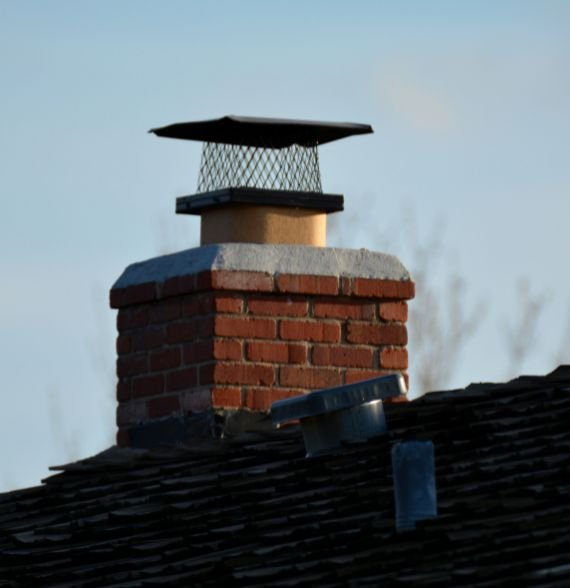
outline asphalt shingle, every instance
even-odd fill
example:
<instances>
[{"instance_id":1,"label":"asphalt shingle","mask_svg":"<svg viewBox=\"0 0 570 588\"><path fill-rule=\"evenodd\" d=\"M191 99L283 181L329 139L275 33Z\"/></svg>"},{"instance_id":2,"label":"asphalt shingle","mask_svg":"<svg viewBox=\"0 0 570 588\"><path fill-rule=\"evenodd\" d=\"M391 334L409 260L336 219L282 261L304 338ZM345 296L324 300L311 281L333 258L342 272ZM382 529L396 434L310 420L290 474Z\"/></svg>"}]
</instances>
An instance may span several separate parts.
<instances>
[{"instance_id":1,"label":"asphalt shingle","mask_svg":"<svg viewBox=\"0 0 570 588\"><path fill-rule=\"evenodd\" d=\"M335 586L502 586L513 581L526 586L568 586L570 580L570 367L562 367L545 377L523 377L504 385L480 384L461 390L429 394L411 403L385 406L389 434L366 441L348 444L338 453L306 459L301 433L296 427L245 438L206 441L198 447L165 447L154 450L115 449L64 467L38 487L0 494L0 586L87 587L215 586L302 585ZM420 522L415 530L399 534L395 529L390 451L393 443L410 438L431 440L435 447L439 518Z\"/></svg>"}]
</instances>

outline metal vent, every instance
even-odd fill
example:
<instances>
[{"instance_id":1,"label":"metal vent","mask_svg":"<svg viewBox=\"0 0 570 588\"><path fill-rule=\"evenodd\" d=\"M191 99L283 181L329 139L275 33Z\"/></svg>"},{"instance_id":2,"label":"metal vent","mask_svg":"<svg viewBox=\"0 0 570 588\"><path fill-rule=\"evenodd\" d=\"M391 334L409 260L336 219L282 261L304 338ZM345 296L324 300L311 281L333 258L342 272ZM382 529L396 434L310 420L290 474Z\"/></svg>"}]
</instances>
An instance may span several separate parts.
<instances>
[{"instance_id":1,"label":"metal vent","mask_svg":"<svg viewBox=\"0 0 570 588\"><path fill-rule=\"evenodd\" d=\"M437 502L435 472L434 447L431 441L414 441L399 442L392 449L392 461L396 515L396 528L400 531L413 530L417 521L437 517Z\"/></svg>"},{"instance_id":2,"label":"metal vent","mask_svg":"<svg viewBox=\"0 0 570 588\"><path fill-rule=\"evenodd\" d=\"M393 374L338 387L318 391L273 403L271 410L273 423L279 425L287 421L300 420L303 433L307 457L330 452L341 446L344 441L364 440L386 432L386 423L382 401L387 398L404 395L406 391L404 379L400 374Z\"/></svg>"},{"instance_id":3,"label":"metal vent","mask_svg":"<svg viewBox=\"0 0 570 588\"><path fill-rule=\"evenodd\" d=\"M295 144L279 149L275 148L246 145L205 142L203 148L197 189L198 193L210 192L226 188L236 188L243 187L274 190L321 193L322 189L317 146L302 146Z\"/></svg>"}]
</instances>

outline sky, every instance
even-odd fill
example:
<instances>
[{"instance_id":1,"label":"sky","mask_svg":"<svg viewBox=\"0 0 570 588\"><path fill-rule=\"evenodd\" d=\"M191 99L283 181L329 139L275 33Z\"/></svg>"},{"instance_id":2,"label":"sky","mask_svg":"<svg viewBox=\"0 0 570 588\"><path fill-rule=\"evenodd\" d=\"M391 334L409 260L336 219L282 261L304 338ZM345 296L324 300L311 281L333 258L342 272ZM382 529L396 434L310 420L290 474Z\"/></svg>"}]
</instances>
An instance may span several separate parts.
<instances>
[{"instance_id":1,"label":"sky","mask_svg":"<svg viewBox=\"0 0 570 588\"><path fill-rule=\"evenodd\" d=\"M430 284L447 305L453 275L464 282L463 305L478 326L455 359L449 386L460 387L475 381L500 381L513 375L505 332L521 318L521 291L540 302L536 331L518 372L546 374L561 360L570 361L570 275L567 269L570 208L570 2L549 0L410 1L176 1L101 0L97 2L0 0L0 272L0 366L2 370L2 406L0 413L0 491L37 484L50 467L99 452L114 442L115 312L108 308L108 290L128 264L197 245L199 237L197 219L174 215L174 197L196 190L201 145L156 138L147 129L181 121L215 118L228 114L371 123L376 133L323 146L320 150L323 189L345 195L345 212L331 221L328 245L379 250L397 255L413 271L418 265L417 246L439 239L440 249L429 249Z\"/></svg>"}]
</instances>

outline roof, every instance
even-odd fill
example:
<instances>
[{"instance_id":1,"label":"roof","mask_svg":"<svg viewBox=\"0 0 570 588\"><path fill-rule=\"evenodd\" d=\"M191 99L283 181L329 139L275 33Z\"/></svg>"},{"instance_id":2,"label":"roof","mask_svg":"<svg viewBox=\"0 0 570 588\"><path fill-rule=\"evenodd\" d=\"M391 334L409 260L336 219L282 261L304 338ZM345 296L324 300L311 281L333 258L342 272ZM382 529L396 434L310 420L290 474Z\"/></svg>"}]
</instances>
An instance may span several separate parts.
<instances>
[{"instance_id":1,"label":"roof","mask_svg":"<svg viewBox=\"0 0 570 588\"><path fill-rule=\"evenodd\" d=\"M326 143L354 135L373 133L372 126L364 124L327 122L272 118L249 117L229 115L218 119L200 121L177 123L158 128L154 128L148 131L162 137L258 147L284 148L295 144L308 147Z\"/></svg>"},{"instance_id":2,"label":"roof","mask_svg":"<svg viewBox=\"0 0 570 588\"><path fill-rule=\"evenodd\" d=\"M336 454L305 459L301 433L295 428L222 440L210 440L191 448L166 447L152 451L115 449L65 467L41 486L0 495L0 586L84 587L93 586L137 587L158 586L293 586L503 586L515 581L524 586L568 586L570 575L570 367L562 367L545 377L522 377L507 384L476 384L461 390L429 394L411 403L385 405L389 434L364 442L348 444ZM414 531L395 532L390 449L404 438L430 439L435 447L439 518L421 522Z\"/></svg>"}]
</instances>

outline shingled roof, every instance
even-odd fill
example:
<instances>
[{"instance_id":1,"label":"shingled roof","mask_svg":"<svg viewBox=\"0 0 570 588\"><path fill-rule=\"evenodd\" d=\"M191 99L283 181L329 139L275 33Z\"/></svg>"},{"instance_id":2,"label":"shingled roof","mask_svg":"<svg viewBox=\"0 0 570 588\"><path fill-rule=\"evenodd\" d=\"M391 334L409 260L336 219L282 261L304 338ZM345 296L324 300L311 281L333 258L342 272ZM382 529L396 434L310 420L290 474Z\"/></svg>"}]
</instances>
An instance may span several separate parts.
<instances>
[{"instance_id":1,"label":"shingled roof","mask_svg":"<svg viewBox=\"0 0 570 588\"><path fill-rule=\"evenodd\" d=\"M526 586L569 586L570 570L570 367L561 367L546 377L522 377L503 385L477 384L462 390L429 394L413 402L386 406L389 434L365 442L350 444L334 455L306 459L301 434L297 428L209 442L193 447L166 447L155 450L112 449L92 458L63 467L41 486L0 495L0 586L87 587L312 585L317 586L501 586L514 581ZM439 518L421 522L414 531L395 532L390 447L405 438L430 439L435 444Z\"/></svg>"}]
</instances>

